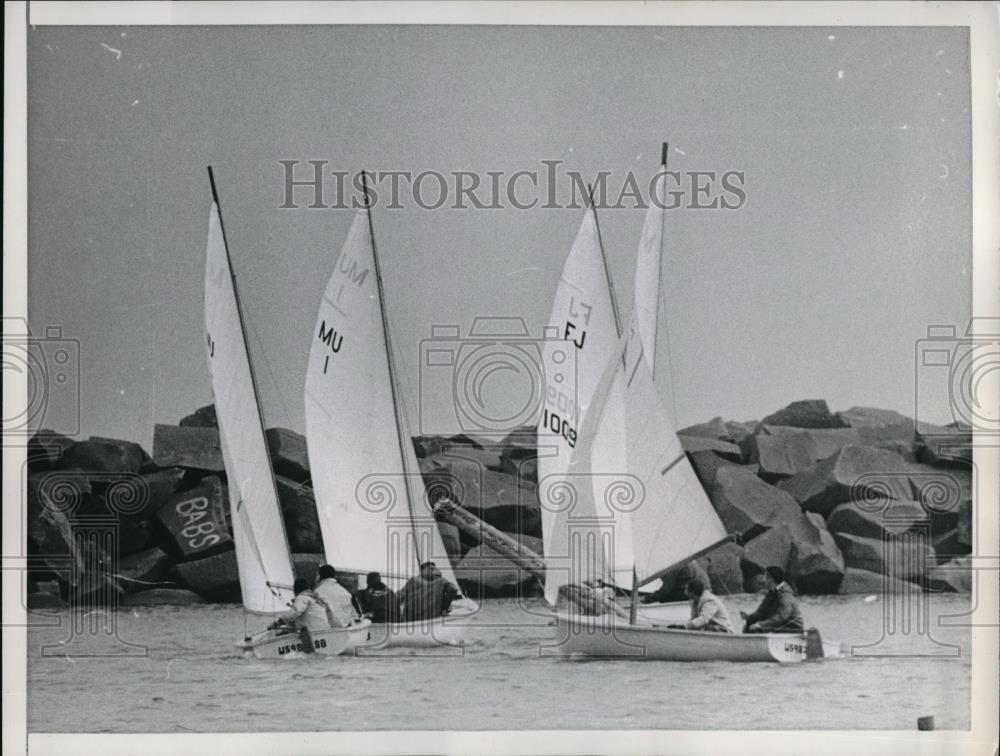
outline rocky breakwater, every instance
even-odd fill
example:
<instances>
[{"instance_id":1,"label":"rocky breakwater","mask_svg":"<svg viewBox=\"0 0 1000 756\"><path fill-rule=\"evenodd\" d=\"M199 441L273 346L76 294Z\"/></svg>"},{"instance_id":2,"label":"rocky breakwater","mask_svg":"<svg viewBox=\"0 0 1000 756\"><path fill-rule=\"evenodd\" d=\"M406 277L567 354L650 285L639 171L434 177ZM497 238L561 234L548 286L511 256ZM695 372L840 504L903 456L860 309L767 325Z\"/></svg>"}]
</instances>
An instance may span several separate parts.
<instances>
[{"instance_id":1,"label":"rocky breakwater","mask_svg":"<svg viewBox=\"0 0 1000 756\"><path fill-rule=\"evenodd\" d=\"M913 421L895 412L859 407L833 414L823 400L795 402L760 421L734 422L716 418L678 432L688 458L733 540L664 578L681 600L684 574L706 574L717 594L759 591L766 566L781 565L802 593L874 593L902 586L939 591L968 591L972 582L968 557L973 545L971 438L967 430L952 427L915 430ZM29 444L28 499L29 589L37 606L81 596L116 596L120 604L240 600L224 468L213 407L205 407L173 425L156 425L152 457L134 443L101 437L78 442L43 430ZM413 439L429 499L446 496L531 551L541 554L542 538L534 428L526 426L497 441L463 435ZM312 577L324 557L304 438L293 432L275 427L267 432L284 521L298 576ZM447 555L465 589L478 597L539 591L534 578L468 532L439 521ZM99 520L116 524L113 542L78 537Z\"/></svg>"},{"instance_id":2,"label":"rocky breakwater","mask_svg":"<svg viewBox=\"0 0 1000 756\"><path fill-rule=\"evenodd\" d=\"M52 607L70 603L88 607L113 601L119 605L146 604L187 604L207 601L238 602L240 597L225 470L214 408L209 405L182 419L178 425L155 425L152 456L130 441L93 437L78 442L48 431L41 431L29 442L27 473L29 571L28 575L29 607ZM309 469L304 437L286 429L272 428L266 431L286 531L298 574L313 575L323 559L317 512L309 482Z\"/></svg>"}]
</instances>

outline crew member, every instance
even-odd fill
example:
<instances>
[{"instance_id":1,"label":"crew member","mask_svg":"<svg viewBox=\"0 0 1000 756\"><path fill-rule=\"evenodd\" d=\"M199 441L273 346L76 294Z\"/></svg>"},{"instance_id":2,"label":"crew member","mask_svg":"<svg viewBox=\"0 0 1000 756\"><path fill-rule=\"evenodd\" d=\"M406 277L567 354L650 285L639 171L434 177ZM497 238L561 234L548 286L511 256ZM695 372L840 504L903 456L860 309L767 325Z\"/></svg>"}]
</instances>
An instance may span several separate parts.
<instances>
[{"instance_id":1,"label":"crew member","mask_svg":"<svg viewBox=\"0 0 1000 756\"><path fill-rule=\"evenodd\" d=\"M303 578L299 578L294 581L293 591L295 595L290 605L290 609L279 617L268 629L282 629L286 632L291 632L305 628L309 631L315 631L324 630L329 628L326 609L323 602L309 587L308 581Z\"/></svg>"},{"instance_id":2,"label":"crew member","mask_svg":"<svg viewBox=\"0 0 1000 756\"><path fill-rule=\"evenodd\" d=\"M779 566L768 566L765 571L765 581L768 587L767 593L757 610L749 615L740 612L745 622L744 633L791 632L801 632L804 627L803 620L797 596L791 586L786 582L784 572Z\"/></svg>"},{"instance_id":3,"label":"crew member","mask_svg":"<svg viewBox=\"0 0 1000 756\"><path fill-rule=\"evenodd\" d=\"M370 616L373 623L390 623L399 621L399 599L396 594L383 583L379 572L369 572L366 579L366 588L358 592L355 596L356 601L362 613Z\"/></svg>"},{"instance_id":4,"label":"crew member","mask_svg":"<svg viewBox=\"0 0 1000 756\"><path fill-rule=\"evenodd\" d=\"M351 593L338 582L335 568L330 565L324 565L319 568L318 575L318 581L314 593L321 598L329 610L329 627L346 627L359 617L352 600Z\"/></svg>"},{"instance_id":5,"label":"crew member","mask_svg":"<svg viewBox=\"0 0 1000 756\"><path fill-rule=\"evenodd\" d=\"M399 595L399 600L402 606L402 621L409 622L436 618L448 613L452 602L461 596L459 590L441 575L434 562L427 561L421 564L419 574L408 581Z\"/></svg>"},{"instance_id":6,"label":"crew member","mask_svg":"<svg viewBox=\"0 0 1000 756\"><path fill-rule=\"evenodd\" d=\"M728 614L722 601L708 590L700 579L696 579L689 581L686 587L686 593L690 601L691 609L691 619L684 625L669 625L669 628L707 631L712 632L735 633L734 629Z\"/></svg>"}]
</instances>

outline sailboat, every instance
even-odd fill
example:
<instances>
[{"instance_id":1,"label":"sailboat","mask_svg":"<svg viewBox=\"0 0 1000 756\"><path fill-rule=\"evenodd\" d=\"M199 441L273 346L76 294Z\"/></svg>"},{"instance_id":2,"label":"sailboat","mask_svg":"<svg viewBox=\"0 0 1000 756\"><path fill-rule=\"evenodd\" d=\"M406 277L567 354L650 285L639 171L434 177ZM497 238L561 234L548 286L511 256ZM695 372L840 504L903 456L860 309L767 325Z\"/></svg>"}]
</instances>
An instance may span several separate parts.
<instances>
[{"instance_id":1,"label":"sailboat","mask_svg":"<svg viewBox=\"0 0 1000 756\"><path fill-rule=\"evenodd\" d=\"M293 566L281 514L266 438L258 390L248 346L243 313L222 220L212 168L208 168L213 197L210 211L206 255L204 300L205 304L206 347L228 485L231 519L243 604L246 613L272 617L285 611L293 597ZM270 630L238 641L237 647L253 656L276 657L303 651L304 639L295 634L278 635ZM314 632L308 641L320 654L339 654L367 639L367 622L348 628Z\"/></svg>"},{"instance_id":2,"label":"sailboat","mask_svg":"<svg viewBox=\"0 0 1000 756\"><path fill-rule=\"evenodd\" d=\"M546 597L556 608L557 645L561 654L665 660L799 661L838 653L838 644L824 644L816 630L793 634L722 634L670 629L637 612L638 588L731 539L698 481L656 392L652 371L655 361L655 304L648 301L651 289L638 280L632 318L594 380L595 358L576 366L590 374L575 384L590 391L576 396L576 425L562 456L552 458L565 466L548 465L553 485L563 485L562 500L570 499L569 506L550 507L544 522L546 539L566 550L561 554L556 547L546 551ZM562 585L591 584L598 580L620 585L625 571L631 571L632 603L627 622L615 611L592 616L558 610L559 589ZM660 269L643 246L637 267L641 270ZM599 280L596 255L578 255L579 263L590 260L589 281ZM559 289L586 279L586 274L567 280L565 273ZM542 493L542 430L539 431L540 497ZM558 291L552 315L561 316L563 306ZM614 305L611 294L602 298L596 288L605 307ZM575 244L566 268L574 261ZM547 404L542 421L552 409Z\"/></svg>"},{"instance_id":3,"label":"sailboat","mask_svg":"<svg viewBox=\"0 0 1000 756\"><path fill-rule=\"evenodd\" d=\"M392 346L381 273L374 238L371 210L366 191L366 207L357 210L322 298L312 336L305 385L306 439L321 531L327 558L338 571L363 578L368 572L379 572L387 586L396 590L417 574L420 563L433 560L444 578L459 587L427 496L407 425ZM461 619L478 610L475 603L463 595L452 604L449 615L419 622L372 625L372 646L430 646L458 644L462 633Z\"/></svg>"}]
</instances>

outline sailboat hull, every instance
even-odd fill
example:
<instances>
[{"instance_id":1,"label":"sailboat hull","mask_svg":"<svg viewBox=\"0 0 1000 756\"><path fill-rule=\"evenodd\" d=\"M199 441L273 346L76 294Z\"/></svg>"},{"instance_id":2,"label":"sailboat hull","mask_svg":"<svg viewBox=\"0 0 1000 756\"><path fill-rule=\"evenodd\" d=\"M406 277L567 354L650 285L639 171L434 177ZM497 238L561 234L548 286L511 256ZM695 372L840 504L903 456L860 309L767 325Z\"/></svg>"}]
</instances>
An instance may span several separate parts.
<instances>
[{"instance_id":1,"label":"sailboat hull","mask_svg":"<svg viewBox=\"0 0 1000 756\"><path fill-rule=\"evenodd\" d=\"M733 634L629 625L611 615L594 617L556 613L556 645L562 655L641 660L672 661L711 661L796 663L807 660L808 641L805 633L776 634ZM841 649L838 643L822 642L823 656L828 658L841 656Z\"/></svg>"},{"instance_id":2,"label":"sailboat hull","mask_svg":"<svg viewBox=\"0 0 1000 756\"><path fill-rule=\"evenodd\" d=\"M426 649L444 647L457 647L464 644L467 625L463 620L475 613L477 607L464 599L462 603L456 603L448 615L428 620L412 622L370 625L370 640L358 648L359 652L392 648L411 648Z\"/></svg>"},{"instance_id":3,"label":"sailboat hull","mask_svg":"<svg viewBox=\"0 0 1000 756\"><path fill-rule=\"evenodd\" d=\"M309 634L315 655L330 656L351 653L360 646L370 641L371 637L370 631L372 623L366 619L345 628L334 628L326 630L314 631ZM277 635L269 631L235 644L245 655L260 659L288 658L306 654L305 641L298 633L289 633Z\"/></svg>"}]
</instances>

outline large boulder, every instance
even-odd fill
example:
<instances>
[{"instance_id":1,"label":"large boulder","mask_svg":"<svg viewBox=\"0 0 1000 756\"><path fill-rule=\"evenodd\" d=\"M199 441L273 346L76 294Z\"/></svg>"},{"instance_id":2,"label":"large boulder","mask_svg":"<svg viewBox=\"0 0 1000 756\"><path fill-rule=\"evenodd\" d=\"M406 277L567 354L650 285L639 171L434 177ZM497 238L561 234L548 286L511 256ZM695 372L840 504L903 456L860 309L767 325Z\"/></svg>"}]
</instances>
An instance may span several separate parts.
<instances>
[{"instance_id":1,"label":"large boulder","mask_svg":"<svg viewBox=\"0 0 1000 756\"><path fill-rule=\"evenodd\" d=\"M194 413L186 416L179 421L179 425L183 427L193 427L218 428L218 423L216 411L214 403L197 409Z\"/></svg>"},{"instance_id":2,"label":"large boulder","mask_svg":"<svg viewBox=\"0 0 1000 756\"><path fill-rule=\"evenodd\" d=\"M831 533L846 533L863 537L879 539L891 534L929 527L929 520L926 512L920 504L912 501L898 501L888 500L884 505L876 509L869 507L857 502L839 505L833 509L826 520L826 524Z\"/></svg>"},{"instance_id":3,"label":"large boulder","mask_svg":"<svg viewBox=\"0 0 1000 756\"><path fill-rule=\"evenodd\" d=\"M927 578L928 589L937 591L967 593L971 592L973 580L971 565L971 559L967 557L960 557L949 562L931 567L928 571Z\"/></svg>"},{"instance_id":4,"label":"large boulder","mask_svg":"<svg viewBox=\"0 0 1000 756\"><path fill-rule=\"evenodd\" d=\"M740 564L743 553L743 547L735 543L726 543L705 555L698 560L704 568L709 578L713 591L720 595L739 593L743 592L743 576Z\"/></svg>"},{"instance_id":5,"label":"large boulder","mask_svg":"<svg viewBox=\"0 0 1000 756\"><path fill-rule=\"evenodd\" d=\"M791 495L766 483L750 471L737 466L720 466L716 472L714 485L708 489L709 496L728 533L741 535L743 539L751 539L766 529L800 517L802 510Z\"/></svg>"},{"instance_id":6,"label":"large boulder","mask_svg":"<svg viewBox=\"0 0 1000 756\"><path fill-rule=\"evenodd\" d=\"M160 424L154 426L153 462L160 467L178 467L210 472L226 472L221 450L219 432L215 428L187 426L183 427Z\"/></svg>"},{"instance_id":7,"label":"large boulder","mask_svg":"<svg viewBox=\"0 0 1000 756\"><path fill-rule=\"evenodd\" d=\"M421 461L421 468L428 486L428 490L446 491L452 500L470 510L475 511L500 506L537 506L537 494L534 486L520 483L513 477L484 464L482 459L474 459L467 454L481 454L484 450L469 449L463 451L460 457L453 451Z\"/></svg>"},{"instance_id":8,"label":"large boulder","mask_svg":"<svg viewBox=\"0 0 1000 756\"><path fill-rule=\"evenodd\" d=\"M135 443L118 439L105 438L93 436L87 441L75 442L62 453L61 467L76 468L95 473L138 473L143 466L149 462L149 458L141 446Z\"/></svg>"},{"instance_id":9,"label":"large boulder","mask_svg":"<svg viewBox=\"0 0 1000 756\"><path fill-rule=\"evenodd\" d=\"M847 566L838 590L839 594L885 594L894 593L898 595L921 590L918 586L911 582L890 577L884 574Z\"/></svg>"},{"instance_id":10,"label":"large boulder","mask_svg":"<svg viewBox=\"0 0 1000 756\"><path fill-rule=\"evenodd\" d=\"M296 553L292 552L293 573L295 578L301 578L307 580L311 586L317 582L319 567L327 563L326 558L324 553Z\"/></svg>"},{"instance_id":11,"label":"large boulder","mask_svg":"<svg viewBox=\"0 0 1000 756\"><path fill-rule=\"evenodd\" d=\"M818 461L833 455L845 446L862 444L862 437L858 430L853 428L830 428L806 429L788 426L763 425L763 433L770 435L804 434L813 444L813 462Z\"/></svg>"},{"instance_id":12,"label":"large boulder","mask_svg":"<svg viewBox=\"0 0 1000 756\"><path fill-rule=\"evenodd\" d=\"M771 529L746 544L741 562L746 590L759 590L759 577L769 565L783 568L791 581L795 583L800 592L823 594L836 592L843 575L845 564L839 548L825 526L821 517L813 514L801 514L798 518Z\"/></svg>"},{"instance_id":13,"label":"large boulder","mask_svg":"<svg viewBox=\"0 0 1000 756\"><path fill-rule=\"evenodd\" d=\"M53 467L59 465L63 453L75 443L68 437L48 429L43 429L36 432L28 441L27 456L29 463L29 467L34 468Z\"/></svg>"},{"instance_id":14,"label":"large boulder","mask_svg":"<svg viewBox=\"0 0 1000 756\"><path fill-rule=\"evenodd\" d=\"M444 438L440 436L414 436L411 440L414 447L415 453L418 458L423 458L442 453L445 449L447 444Z\"/></svg>"},{"instance_id":15,"label":"large boulder","mask_svg":"<svg viewBox=\"0 0 1000 756\"><path fill-rule=\"evenodd\" d=\"M846 533L837 533L834 538L843 555L846 566L888 575L892 577L920 582L925 578L928 569L936 563L934 552L928 538L915 534L905 534L901 536L889 536L883 539L864 538Z\"/></svg>"},{"instance_id":16,"label":"large boulder","mask_svg":"<svg viewBox=\"0 0 1000 756\"><path fill-rule=\"evenodd\" d=\"M815 463L817 456L815 443L806 433L769 434L759 433L744 439L743 445L747 452L749 462L759 464L759 476L770 482L776 482L806 470Z\"/></svg>"},{"instance_id":17,"label":"large boulder","mask_svg":"<svg viewBox=\"0 0 1000 756\"><path fill-rule=\"evenodd\" d=\"M128 507L127 517L137 520L143 520L153 516L180 487L186 472L180 468L168 468L168 469L144 473L135 483L141 490L140 505Z\"/></svg>"},{"instance_id":18,"label":"large boulder","mask_svg":"<svg viewBox=\"0 0 1000 756\"><path fill-rule=\"evenodd\" d=\"M917 457L920 462L934 465L962 467L967 468L971 467L973 460L971 431L956 430L946 433L917 433L915 439Z\"/></svg>"},{"instance_id":19,"label":"large boulder","mask_svg":"<svg viewBox=\"0 0 1000 756\"><path fill-rule=\"evenodd\" d=\"M969 554L971 550L969 546L960 542L958 528L932 537L932 544L938 564L944 563Z\"/></svg>"},{"instance_id":20,"label":"large boulder","mask_svg":"<svg viewBox=\"0 0 1000 756\"><path fill-rule=\"evenodd\" d=\"M689 460L702 486L708 491L715 485L719 469L726 467L733 467L745 470L756 475L759 469L759 465L743 465L728 459L721 457L713 451L699 451L688 454Z\"/></svg>"},{"instance_id":21,"label":"large boulder","mask_svg":"<svg viewBox=\"0 0 1000 756\"><path fill-rule=\"evenodd\" d=\"M284 428L269 428L265 433L274 472L296 482L302 483L310 480L310 471L306 440L301 434Z\"/></svg>"},{"instance_id":22,"label":"large boulder","mask_svg":"<svg viewBox=\"0 0 1000 756\"><path fill-rule=\"evenodd\" d=\"M909 426L912 432L914 425L914 420L896 411L860 406L856 406L838 413L842 420L852 427L858 428L867 427Z\"/></svg>"},{"instance_id":23,"label":"large boulder","mask_svg":"<svg viewBox=\"0 0 1000 756\"><path fill-rule=\"evenodd\" d=\"M519 533L537 538L542 538L541 515L539 508L524 506L501 505L487 508L469 510L486 523L502 531L513 534Z\"/></svg>"},{"instance_id":24,"label":"large boulder","mask_svg":"<svg viewBox=\"0 0 1000 756\"><path fill-rule=\"evenodd\" d=\"M174 563L173 558L160 548L155 547L120 558L118 564L119 579L127 592L136 592L148 589L151 585L162 581L167 575Z\"/></svg>"},{"instance_id":25,"label":"large boulder","mask_svg":"<svg viewBox=\"0 0 1000 756\"><path fill-rule=\"evenodd\" d=\"M678 435L689 436L695 436L718 440L731 441L732 437L730 429L721 417L715 417L707 422L688 426L678 431Z\"/></svg>"},{"instance_id":26,"label":"large boulder","mask_svg":"<svg viewBox=\"0 0 1000 756\"><path fill-rule=\"evenodd\" d=\"M966 499L959 505L958 520L956 531L956 539L957 543L971 550L973 543L973 529L974 525L973 510L973 503L971 499Z\"/></svg>"},{"instance_id":27,"label":"large boulder","mask_svg":"<svg viewBox=\"0 0 1000 756\"><path fill-rule=\"evenodd\" d=\"M224 487L217 476L208 476L202 480L198 486L187 491L174 494L157 512L155 518L166 537L164 545L185 561L206 556L211 553L232 548L232 539L226 520L227 502L224 495Z\"/></svg>"},{"instance_id":28,"label":"large boulder","mask_svg":"<svg viewBox=\"0 0 1000 756\"><path fill-rule=\"evenodd\" d=\"M314 493L311 487L277 474L275 480L286 534L290 548L293 552L306 553L320 553L324 550Z\"/></svg>"},{"instance_id":29,"label":"large boulder","mask_svg":"<svg viewBox=\"0 0 1000 756\"><path fill-rule=\"evenodd\" d=\"M656 602L666 602L683 601L687 598L685 591L688 582L694 579L698 579L710 590L715 592L715 588L710 575L698 560L693 560L673 568L661 576L659 586L655 588Z\"/></svg>"},{"instance_id":30,"label":"large boulder","mask_svg":"<svg viewBox=\"0 0 1000 756\"><path fill-rule=\"evenodd\" d=\"M180 577L193 591L206 598L221 601L236 601L240 600L239 575L235 552L230 550L200 559L177 564L175 569Z\"/></svg>"},{"instance_id":31,"label":"large boulder","mask_svg":"<svg viewBox=\"0 0 1000 756\"><path fill-rule=\"evenodd\" d=\"M908 467L912 494L912 498L920 502L930 517L933 531L937 534L958 526L960 512L964 502L971 502L973 495L972 471L954 467L944 468L921 464L915 464Z\"/></svg>"},{"instance_id":32,"label":"large boulder","mask_svg":"<svg viewBox=\"0 0 1000 756\"><path fill-rule=\"evenodd\" d=\"M913 496L908 473L911 467L903 459L889 451L863 446L846 446L834 455L779 483L780 488L790 493L805 509L826 516L839 504L855 501L865 503L874 507L875 503L889 499L910 500Z\"/></svg>"},{"instance_id":33,"label":"large boulder","mask_svg":"<svg viewBox=\"0 0 1000 756\"><path fill-rule=\"evenodd\" d=\"M485 544L480 544L467 552L455 570L456 578L479 589L486 595L511 595L516 593L521 586L534 580L533 575L529 572L520 568L514 563ZM536 553L540 553L542 547L541 540L530 536L517 536L519 543Z\"/></svg>"},{"instance_id":34,"label":"large boulder","mask_svg":"<svg viewBox=\"0 0 1000 756\"><path fill-rule=\"evenodd\" d=\"M524 426L514 430L505 437L499 445L501 451L500 456L500 467L509 474L527 476L531 481L530 470L534 469L534 476L533 481L537 482L537 464L525 467L525 462L534 462L537 457L537 432L534 426Z\"/></svg>"},{"instance_id":35,"label":"large boulder","mask_svg":"<svg viewBox=\"0 0 1000 756\"><path fill-rule=\"evenodd\" d=\"M730 442L708 438L703 436L678 435L684 451L690 454L705 451L711 451L722 457L738 462L742 460L742 449L737 445Z\"/></svg>"},{"instance_id":36,"label":"large boulder","mask_svg":"<svg viewBox=\"0 0 1000 756\"><path fill-rule=\"evenodd\" d=\"M766 425L790 426L802 428L840 428L848 426L838 415L831 413L825 400L802 400L793 402L782 409L766 417L761 421Z\"/></svg>"}]
</instances>

